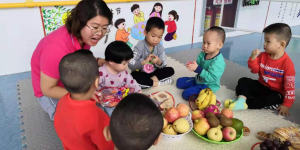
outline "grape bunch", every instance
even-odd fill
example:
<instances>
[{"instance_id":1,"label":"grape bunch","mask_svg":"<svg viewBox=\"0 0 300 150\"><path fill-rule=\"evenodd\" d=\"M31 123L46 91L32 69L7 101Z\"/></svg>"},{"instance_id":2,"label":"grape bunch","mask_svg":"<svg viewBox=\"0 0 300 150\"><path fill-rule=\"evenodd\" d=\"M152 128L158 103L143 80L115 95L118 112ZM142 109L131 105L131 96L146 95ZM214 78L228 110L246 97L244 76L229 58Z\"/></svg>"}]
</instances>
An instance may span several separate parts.
<instances>
[{"instance_id":1,"label":"grape bunch","mask_svg":"<svg viewBox=\"0 0 300 150\"><path fill-rule=\"evenodd\" d=\"M278 139L274 139L272 142L270 139L266 139L265 141L260 144L260 150L290 150L289 147L291 146L291 142L288 141L282 142Z\"/></svg>"}]
</instances>

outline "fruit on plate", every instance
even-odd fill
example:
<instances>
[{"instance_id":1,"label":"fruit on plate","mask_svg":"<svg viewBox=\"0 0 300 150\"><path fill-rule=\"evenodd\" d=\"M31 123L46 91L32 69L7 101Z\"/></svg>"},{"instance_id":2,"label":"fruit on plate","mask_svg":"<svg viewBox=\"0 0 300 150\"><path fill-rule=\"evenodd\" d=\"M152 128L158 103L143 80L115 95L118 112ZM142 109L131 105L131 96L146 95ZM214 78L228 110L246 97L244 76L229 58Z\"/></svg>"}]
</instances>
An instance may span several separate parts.
<instances>
[{"instance_id":1,"label":"fruit on plate","mask_svg":"<svg viewBox=\"0 0 300 150\"><path fill-rule=\"evenodd\" d=\"M221 130L224 128L220 125L216 128L219 128Z\"/></svg>"},{"instance_id":2,"label":"fruit on plate","mask_svg":"<svg viewBox=\"0 0 300 150\"><path fill-rule=\"evenodd\" d=\"M236 130L234 128L230 127L225 127L222 131L224 140L230 142L228 141L232 141L236 139Z\"/></svg>"},{"instance_id":3,"label":"fruit on plate","mask_svg":"<svg viewBox=\"0 0 300 150\"><path fill-rule=\"evenodd\" d=\"M167 127L163 129L163 133L171 135L177 135L177 133L174 129L170 123L168 126L167 124Z\"/></svg>"},{"instance_id":4,"label":"fruit on plate","mask_svg":"<svg viewBox=\"0 0 300 150\"><path fill-rule=\"evenodd\" d=\"M207 135L208 139L218 142L219 142L223 139L223 135L222 131L218 128L212 128L208 130Z\"/></svg>"},{"instance_id":5,"label":"fruit on plate","mask_svg":"<svg viewBox=\"0 0 300 150\"><path fill-rule=\"evenodd\" d=\"M220 124L219 118L218 120L214 115L214 117L210 117L208 120L208 122L210 126L210 127L214 128L219 126Z\"/></svg>"},{"instance_id":6,"label":"fruit on plate","mask_svg":"<svg viewBox=\"0 0 300 150\"><path fill-rule=\"evenodd\" d=\"M192 113L192 119L193 121L200 118L204 118L204 112L199 110L194 110Z\"/></svg>"},{"instance_id":7,"label":"fruit on plate","mask_svg":"<svg viewBox=\"0 0 300 150\"><path fill-rule=\"evenodd\" d=\"M215 116L219 119L222 119L220 118L224 117L226 116L220 113Z\"/></svg>"},{"instance_id":8,"label":"fruit on plate","mask_svg":"<svg viewBox=\"0 0 300 150\"><path fill-rule=\"evenodd\" d=\"M204 110L207 106L211 105L215 105L216 103L216 96L212 91L211 89L207 88L202 90L201 90L195 102L197 106L198 109L200 110Z\"/></svg>"},{"instance_id":9,"label":"fruit on plate","mask_svg":"<svg viewBox=\"0 0 300 150\"><path fill-rule=\"evenodd\" d=\"M183 118L181 118L177 119L173 124L173 127L175 131L179 133L183 133L187 132L190 128L190 126L187 120Z\"/></svg>"},{"instance_id":10,"label":"fruit on plate","mask_svg":"<svg viewBox=\"0 0 300 150\"><path fill-rule=\"evenodd\" d=\"M189 115L189 110L190 112L189 106L185 105L187 104L179 103L176 108L177 108L180 113L181 118L182 117L185 117Z\"/></svg>"},{"instance_id":11,"label":"fruit on plate","mask_svg":"<svg viewBox=\"0 0 300 150\"><path fill-rule=\"evenodd\" d=\"M206 118L198 118L200 119L196 119L194 125L194 129L198 134L203 136L204 135L205 135L210 128L210 125L208 123Z\"/></svg>"},{"instance_id":12,"label":"fruit on plate","mask_svg":"<svg viewBox=\"0 0 300 150\"><path fill-rule=\"evenodd\" d=\"M180 118L180 114L178 110L176 108L173 107L169 108L166 112L164 117L165 117L168 122L168 123L172 123L179 118Z\"/></svg>"},{"instance_id":13,"label":"fruit on plate","mask_svg":"<svg viewBox=\"0 0 300 150\"><path fill-rule=\"evenodd\" d=\"M215 117L215 114L212 112L210 112L208 113L204 116L208 119L212 117Z\"/></svg>"},{"instance_id":14,"label":"fruit on plate","mask_svg":"<svg viewBox=\"0 0 300 150\"><path fill-rule=\"evenodd\" d=\"M163 130L168 124L167 120L164 118L163 117L164 123Z\"/></svg>"},{"instance_id":15,"label":"fruit on plate","mask_svg":"<svg viewBox=\"0 0 300 150\"><path fill-rule=\"evenodd\" d=\"M206 114L210 112L212 112L216 115L217 114L219 114L219 110L217 106L215 105L210 105L204 110L204 114Z\"/></svg>"},{"instance_id":16,"label":"fruit on plate","mask_svg":"<svg viewBox=\"0 0 300 150\"><path fill-rule=\"evenodd\" d=\"M244 126L243 129L243 133L244 131L243 135L246 136L250 135L250 129L248 127Z\"/></svg>"},{"instance_id":17,"label":"fruit on plate","mask_svg":"<svg viewBox=\"0 0 300 150\"><path fill-rule=\"evenodd\" d=\"M233 111L232 110L228 108L224 108L221 112L221 114L225 115L227 118L233 118Z\"/></svg>"},{"instance_id":18,"label":"fruit on plate","mask_svg":"<svg viewBox=\"0 0 300 150\"><path fill-rule=\"evenodd\" d=\"M223 117L220 119L220 122L221 126L226 127L231 127L233 123L232 119L231 118Z\"/></svg>"},{"instance_id":19,"label":"fruit on plate","mask_svg":"<svg viewBox=\"0 0 300 150\"><path fill-rule=\"evenodd\" d=\"M293 150L295 149L291 146L291 142L287 141L285 142L281 142L281 141L276 139L272 141L273 140L267 139L265 140L263 141L265 142L260 143L260 150Z\"/></svg>"},{"instance_id":20,"label":"fruit on plate","mask_svg":"<svg viewBox=\"0 0 300 150\"><path fill-rule=\"evenodd\" d=\"M244 126L244 125L242 121L236 118L232 118L232 126L236 131L239 135L242 131Z\"/></svg>"}]
</instances>

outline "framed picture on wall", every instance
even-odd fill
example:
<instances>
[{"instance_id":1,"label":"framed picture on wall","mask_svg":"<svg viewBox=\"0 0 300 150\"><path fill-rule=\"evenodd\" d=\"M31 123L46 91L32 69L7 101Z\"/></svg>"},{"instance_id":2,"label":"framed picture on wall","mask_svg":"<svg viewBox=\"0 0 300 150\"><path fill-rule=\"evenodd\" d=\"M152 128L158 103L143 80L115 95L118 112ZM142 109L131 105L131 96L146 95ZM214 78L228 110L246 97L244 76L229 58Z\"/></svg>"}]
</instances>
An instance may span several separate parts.
<instances>
[{"instance_id":1,"label":"framed picture on wall","mask_svg":"<svg viewBox=\"0 0 300 150\"><path fill-rule=\"evenodd\" d=\"M248 6L254 6L259 5L260 0L243 0L243 7Z\"/></svg>"}]
</instances>

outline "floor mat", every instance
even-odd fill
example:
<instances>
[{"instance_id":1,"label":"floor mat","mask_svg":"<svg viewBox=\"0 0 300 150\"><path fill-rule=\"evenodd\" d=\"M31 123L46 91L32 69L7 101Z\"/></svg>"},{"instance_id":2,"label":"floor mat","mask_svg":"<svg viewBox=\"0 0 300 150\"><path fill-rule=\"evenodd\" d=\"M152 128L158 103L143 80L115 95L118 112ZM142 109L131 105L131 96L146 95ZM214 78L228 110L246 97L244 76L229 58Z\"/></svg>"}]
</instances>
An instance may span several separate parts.
<instances>
[{"instance_id":1,"label":"floor mat","mask_svg":"<svg viewBox=\"0 0 300 150\"><path fill-rule=\"evenodd\" d=\"M226 66L224 73L221 79L221 85L225 85L228 89L233 90L235 90L237 84L239 79L242 77L246 77L258 80L258 75L256 74L252 74L249 70L249 69L245 67L231 61L227 60L225 60ZM197 58L198 55L201 50L197 48L186 51L184 51L168 54L168 56L169 56L183 64L185 64L187 61L191 61ZM291 116L284 118L286 119L296 123L300 124L300 117L297 117L300 112L299 107L300 109L300 98L299 100L300 94L300 89L296 89L295 91L296 99L291 109L290 110ZM186 57L181 57L184 56Z\"/></svg>"},{"instance_id":2,"label":"floor mat","mask_svg":"<svg viewBox=\"0 0 300 150\"><path fill-rule=\"evenodd\" d=\"M53 125L53 121L50 120L48 115L44 112L39 103L37 99L33 94L32 84L31 83L31 79L26 79L18 81L19 102L20 106L20 111L21 120L20 118L21 126L22 144L24 148L31 150L63 150L62 145L60 140L57 136Z\"/></svg>"},{"instance_id":3,"label":"floor mat","mask_svg":"<svg viewBox=\"0 0 300 150\"><path fill-rule=\"evenodd\" d=\"M22 115L21 122L22 136L27 138L23 140L23 144L27 145L27 149L34 150L58 150L62 149L61 143L55 132L52 121L49 120L49 116L43 111L35 97L34 98L30 78L25 80L21 80L18 84L21 114ZM288 126L292 124L291 122L283 119L283 117L273 114L272 111L260 110L253 111L249 110L244 111L238 111L234 113L235 117L240 118L250 129L252 133L251 136L242 138L241 141L233 144L223 145L210 144L198 138L194 133L190 132L183 138L177 142L162 140L159 145L151 148L160 150L163 149L167 150L180 149L187 149L194 150L198 149L205 150L238 149L249 149L255 143L258 141L253 134L260 130L267 131L279 126ZM181 96L182 90L176 88L176 79L185 76L193 76L195 73L187 71L184 65L173 59L168 56L168 65L174 67L176 73L174 76L175 84L153 88L142 91L146 94L150 94L157 91L166 90L174 96L176 103L184 103L188 104L188 102L182 99ZM233 91L222 85L221 88L216 94L219 100L224 101L225 99L232 98L235 96Z\"/></svg>"}]
</instances>

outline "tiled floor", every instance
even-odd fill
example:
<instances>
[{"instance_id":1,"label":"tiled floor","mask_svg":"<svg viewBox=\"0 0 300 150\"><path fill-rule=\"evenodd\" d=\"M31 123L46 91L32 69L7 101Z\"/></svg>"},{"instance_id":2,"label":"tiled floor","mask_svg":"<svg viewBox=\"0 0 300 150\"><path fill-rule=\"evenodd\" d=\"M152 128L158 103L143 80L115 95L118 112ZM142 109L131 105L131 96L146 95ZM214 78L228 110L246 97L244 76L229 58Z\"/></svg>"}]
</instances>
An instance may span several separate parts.
<instances>
[{"instance_id":1,"label":"tiled floor","mask_svg":"<svg viewBox=\"0 0 300 150\"><path fill-rule=\"evenodd\" d=\"M17 86L17 81L30 77L30 72L25 72L27 73L23 73L5 76L0 76L0 126L1 130L0 135L0 149L11 150L19 150L22 148L21 143L21 139L19 117L19 111L18 106L16 84ZM223 55L226 59L247 67L247 60L250 55L252 50L262 48L262 39L261 34L250 34L226 39L226 41L222 50ZM299 74L300 70L300 38L292 38L289 45L286 50L286 51L293 61L295 66L296 72L296 87L300 89L300 78ZM293 28L294 34L300 35L300 26ZM189 58L191 60L196 59L196 55L190 55L186 52L185 58ZM201 48L201 43L194 47L195 48ZM179 51L178 48L176 51ZM177 53L173 51L171 52Z\"/></svg>"}]
</instances>

